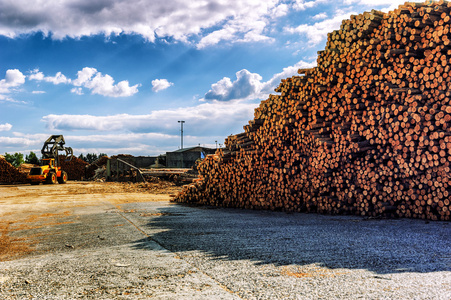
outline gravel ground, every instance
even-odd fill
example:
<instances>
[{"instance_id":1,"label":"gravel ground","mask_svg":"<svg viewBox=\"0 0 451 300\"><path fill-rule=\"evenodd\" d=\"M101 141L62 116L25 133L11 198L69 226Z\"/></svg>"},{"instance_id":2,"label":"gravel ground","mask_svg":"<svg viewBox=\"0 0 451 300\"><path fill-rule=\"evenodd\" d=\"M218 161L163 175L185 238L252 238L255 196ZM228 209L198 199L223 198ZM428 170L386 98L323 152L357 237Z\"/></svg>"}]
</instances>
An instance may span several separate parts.
<instances>
[{"instance_id":1,"label":"gravel ground","mask_svg":"<svg viewBox=\"0 0 451 300\"><path fill-rule=\"evenodd\" d=\"M0 299L252 299L451 299L451 222L430 222L406 219L393 220L369 219L353 216L330 216L311 214L290 214L278 212L241 210L209 207L193 207L173 204L166 201L148 202L134 202L131 194L90 195L90 202L78 206L74 197L71 208L59 208L63 213L37 218L26 218L21 221L11 221L11 215L0 215L0 222L8 219L10 230L1 235L13 241L12 245L28 242L30 249L21 258L13 257L0 263ZM11 211L15 208L10 204L0 201L0 210L6 203ZM56 210L53 202L47 209ZM44 203L41 197L40 206Z\"/></svg>"},{"instance_id":2,"label":"gravel ground","mask_svg":"<svg viewBox=\"0 0 451 300\"><path fill-rule=\"evenodd\" d=\"M382 220L345 216L328 216L312 214L291 214L263 211L253 211L204 207L197 208L173 206L159 209L167 215L143 224L132 214L128 217L138 224L157 242L244 299L447 299L451 299L451 226L449 222L426 222L418 220Z\"/></svg>"}]
</instances>

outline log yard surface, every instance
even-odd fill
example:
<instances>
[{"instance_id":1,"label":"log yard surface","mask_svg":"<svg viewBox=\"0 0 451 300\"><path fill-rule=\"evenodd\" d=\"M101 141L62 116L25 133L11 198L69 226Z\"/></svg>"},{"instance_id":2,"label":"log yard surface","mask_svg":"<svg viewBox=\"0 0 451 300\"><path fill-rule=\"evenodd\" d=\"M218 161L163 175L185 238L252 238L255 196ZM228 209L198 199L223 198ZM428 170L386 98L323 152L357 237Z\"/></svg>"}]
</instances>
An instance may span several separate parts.
<instances>
[{"instance_id":1,"label":"log yard surface","mask_svg":"<svg viewBox=\"0 0 451 300\"><path fill-rule=\"evenodd\" d=\"M0 299L7 299L303 299L451 299L451 224L447 221L429 221L414 219L386 219L357 216L339 216L236 209L207 206L191 206L170 202L171 196L181 189L169 183L103 183L70 181L59 185L0 185Z\"/></svg>"}]
</instances>

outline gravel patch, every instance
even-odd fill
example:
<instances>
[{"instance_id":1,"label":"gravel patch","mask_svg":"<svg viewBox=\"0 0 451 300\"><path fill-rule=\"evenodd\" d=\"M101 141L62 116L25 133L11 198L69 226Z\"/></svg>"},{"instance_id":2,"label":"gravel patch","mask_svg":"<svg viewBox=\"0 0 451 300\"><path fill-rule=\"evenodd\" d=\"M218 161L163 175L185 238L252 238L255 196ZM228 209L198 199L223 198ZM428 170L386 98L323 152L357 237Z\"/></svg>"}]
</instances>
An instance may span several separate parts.
<instances>
[{"instance_id":1,"label":"gravel patch","mask_svg":"<svg viewBox=\"0 0 451 300\"><path fill-rule=\"evenodd\" d=\"M279 212L255 211L209 207L172 206L158 209L163 215L145 224L133 214L129 216L157 242L245 299L447 299L451 299L451 226L449 222L427 222L419 220L403 219L394 220L361 218L353 216L331 216L312 214L288 214Z\"/></svg>"},{"instance_id":2,"label":"gravel patch","mask_svg":"<svg viewBox=\"0 0 451 300\"><path fill-rule=\"evenodd\" d=\"M32 234L34 238L33 252L20 259L0 262L0 299L274 299L451 299L451 222L430 222L406 219L393 220L361 218L354 216L331 216L312 214L290 214L278 212L231 209L202 206L194 207L163 202L123 203L109 202L103 197L97 206L72 207L70 213L61 214L52 222L45 218L33 220L26 229L12 223L10 235L17 241Z\"/></svg>"}]
</instances>

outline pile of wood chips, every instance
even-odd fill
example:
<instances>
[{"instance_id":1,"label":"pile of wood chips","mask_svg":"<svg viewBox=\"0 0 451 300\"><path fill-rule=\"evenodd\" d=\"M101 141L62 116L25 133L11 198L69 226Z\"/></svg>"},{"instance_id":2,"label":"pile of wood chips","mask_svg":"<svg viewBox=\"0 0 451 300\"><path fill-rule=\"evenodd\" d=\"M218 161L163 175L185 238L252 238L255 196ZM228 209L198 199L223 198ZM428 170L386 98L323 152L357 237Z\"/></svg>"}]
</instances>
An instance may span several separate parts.
<instances>
[{"instance_id":1,"label":"pile of wood chips","mask_svg":"<svg viewBox=\"0 0 451 300\"><path fill-rule=\"evenodd\" d=\"M181 187L176 186L174 183L166 181L158 180L154 182L147 182L145 183L141 182L137 183L129 182L101 182L89 181L79 182L75 184L69 185L66 188L69 194L73 193L77 194L118 193L143 193L167 195L174 195L181 191Z\"/></svg>"},{"instance_id":2,"label":"pile of wood chips","mask_svg":"<svg viewBox=\"0 0 451 300\"><path fill-rule=\"evenodd\" d=\"M175 201L244 208L360 215L364 216L407 217L437 220L450 220L451 104L451 41L450 20L451 3L426 1L426 3L406 3L388 14L373 10L343 21L340 29L328 34L326 50L318 52L317 67L298 71L300 75L285 79L276 90L281 95L270 95L255 111L254 118L244 128L244 133L228 137L226 141L227 149L208 157L199 165L200 179L188 186L176 197Z\"/></svg>"},{"instance_id":3,"label":"pile of wood chips","mask_svg":"<svg viewBox=\"0 0 451 300\"><path fill-rule=\"evenodd\" d=\"M83 160L76 157L72 157L71 161L66 161L66 156L60 155L59 158L60 163L62 170L64 170L68 175L68 179L71 180L82 180L86 178L87 177L87 173L86 166L89 164Z\"/></svg>"},{"instance_id":4,"label":"pile of wood chips","mask_svg":"<svg viewBox=\"0 0 451 300\"><path fill-rule=\"evenodd\" d=\"M20 172L17 168L13 166L8 162L6 161L4 157L0 155L0 182L1 184L22 183L27 182L27 177L26 179L27 174L23 173Z\"/></svg>"}]
</instances>

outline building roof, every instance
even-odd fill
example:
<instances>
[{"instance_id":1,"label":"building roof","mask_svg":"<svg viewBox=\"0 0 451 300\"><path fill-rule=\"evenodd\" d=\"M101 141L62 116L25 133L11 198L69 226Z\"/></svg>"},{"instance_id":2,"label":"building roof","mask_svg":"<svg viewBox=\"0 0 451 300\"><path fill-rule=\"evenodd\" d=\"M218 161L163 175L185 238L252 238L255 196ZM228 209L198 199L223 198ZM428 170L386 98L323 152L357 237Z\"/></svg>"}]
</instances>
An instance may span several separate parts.
<instances>
[{"instance_id":1,"label":"building roof","mask_svg":"<svg viewBox=\"0 0 451 300\"><path fill-rule=\"evenodd\" d=\"M206 147L198 146L193 146L195 147L191 147L180 149L179 149L171 152L174 153L178 153L190 151L196 150L200 151L205 150L214 150L214 149Z\"/></svg>"}]
</instances>

